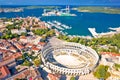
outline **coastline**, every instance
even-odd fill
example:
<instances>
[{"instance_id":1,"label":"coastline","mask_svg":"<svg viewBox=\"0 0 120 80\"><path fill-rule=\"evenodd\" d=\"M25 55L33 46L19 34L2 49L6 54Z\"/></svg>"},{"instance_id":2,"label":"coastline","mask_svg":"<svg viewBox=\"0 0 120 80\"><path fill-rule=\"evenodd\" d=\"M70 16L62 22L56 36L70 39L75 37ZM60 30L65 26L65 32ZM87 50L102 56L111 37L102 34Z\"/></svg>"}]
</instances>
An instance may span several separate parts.
<instances>
[{"instance_id":1,"label":"coastline","mask_svg":"<svg viewBox=\"0 0 120 80\"><path fill-rule=\"evenodd\" d=\"M56 20L64 23L64 24L74 27L70 30L65 30L62 32L67 32L69 34L74 36L74 35L78 36L76 35L85 36L91 36L90 32L88 30L89 27L92 26L96 28L98 33L107 32L108 30L108 26L112 26L113 28L116 27L120 25L119 22L120 19L118 13L117 15L115 14L109 14L109 15L101 13L97 14L98 15L101 17L97 17L96 14L97 13L92 13L92 16L91 13L87 13L87 12L85 13L74 11L71 10L71 13L74 13L78 15L79 16L73 17L42 17L42 20L45 21L51 21ZM0 17L12 18L15 17L13 18L18 17L22 17L33 16L38 17L42 15L39 15L43 13L43 10L41 9L34 9L28 10L29 9L25 10L22 12L14 13L14 12L12 13L1 13L1 16ZM102 25L103 29L100 28ZM31 11L34 13L29 13ZM74 20L74 22L72 21L70 20ZM75 23L77 22L79 21L79 23ZM90 19L93 18L92 20ZM4 16L2 15L4 14ZM114 15L114 19L113 17ZM82 27L82 31L81 29ZM24 14L25 13L27 14Z\"/></svg>"},{"instance_id":2,"label":"coastline","mask_svg":"<svg viewBox=\"0 0 120 80\"><path fill-rule=\"evenodd\" d=\"M13 12L23 12L25 10L22 8L0 8L0 13L4 13Z\"/></svg>"},{"instance_id":3,"label":"coastline","mask_svg":"<svg viewBox=\"0 0 120 80\"><path fill-rule=\"evenodd\" d=\"M120 32L120 27L116 27L116 28L109 27L108 29L112 30L108 32L105 32L97 33L96 30L94 27L95 30L93 30L94 32L93 34L89 29L88 27L88 31L92 34L92 36L88 35L87 36L81 35L70 35L69 33L60 31L59 29L55 28L55 30L58 34L59 33L63 35L66 35L71 38L76 37L87 39L97 38L104 37L104 36L107 37L112 35L119 34ZM49 26L47 22L44 23L48 25L47 26L48 28L52 28L50 25ZM1 26L0 28L5 28ZM39 18L38 18L39 20L41 19ZM2 19L1 17L0 19ZM71 27L70 29L72 29ZM93 29L92 27L91 29ZM22 17L21 16L21 18L22 18ZM36 16L36 18L37 18L37 17ZM7 22L6 23L7 25ZM9 22L8 21L8 23L9 23ZM62 23L61 22L61 24L62 24ZM97 34L94 34L95 33Z\"/></svg>"},{"instance_id":4,"label":"coastline","mask_svg":"<svg viewBox=\"0 0 120 80\"><path fill-rule=\"evenodd\" d=\"M54 34L54 30L48 25L45 25L48 23L44 23L46 22L40 20L39 18L35 17L28 17L26 18L12 18L9 22L9 19L5 22L11 24L10 22L16 22L16 24L14 23L13 28L10 27L12 26L7 26L6 29L11 30L11 35L16 33L17 34L19 35L19 39L15 38L17 37L12 37L11 40L9 36L8 38L9 33L4 33L7 34L5 37L5 40L3 36L3 40L2 38L1 43L6 43L10 44L6 47L6 44L2 44L1 49L4 45L4 47L8 52L8 48L10 48L9 45L13 47L14 49L14 45L16 50L16 51L20 51L20 56L24 56L24 54L28 54L29 53L25 53L31 50L30 58L28 55L26 56L30 59L29 60L28 62L35 63L33 64L36 68L39 66L36 66L35 62L32 62L34 60L31 58L34 54L35 56L35 61L37 56L40 61L39 62L42 60L45 66L46 64L48 67L52 65L49 69L53 70L56 69L56 71L59 67L59 65L57 69L55 64L55 67L54 64L50 64L52 63L48 61L50 60L51 62L51 58L47 59L46 58L46 57L51 56L50 57L52 56L48 55L47 56L48 53L52 53L50 51L56 50L56 52L55 53L61 50L64 50L60 52L64 53L62 52L66 49L66 53L67 51L72 54L77 51L78 54L82 54L83 55L85 53L86 60L85 62L88 63L88 61L87 59L89 59L92 63L94 59L96 61L94 61L95 66L91 63L94 66L92 66L88 64L87 63L87 67L89 66L90 68L82 68L80 70L76 69L73 71L73 69L66 69L63 67L65 70L70 72L71 75L73 75L73 73L71 73L71 71L75 72L75 76L76 74L77 73L74 71L78 70L77 72L78 72L77 74L79 74L79 72L84 75L84 71L85 73L85 75L90 73L88 71L92 71L98 64L99 58L98 52L97 54L98 48L100 51L100 48L106 45L107 45L108 48L111 47L111 46L116 48L116 47L120 48L117 46L113 46L113 45L106 42L107 41L105 38L105 43L102 45L98 42L97 42L99 40L95 40L95 42L92 38L91 40L85 39L81 39L84 38L89 38L89 36L82 36L76 35L70 36L74 38L71 39L70 37L68 43L67 45L65 41L65 44L61 46L60 43L59 43L53 39L54 40L50 40L51 42L49 43L48 44L48 46L45 46L49 41L47 40L53 37L57 37L57 35L56 34L60 32L55 32ZM68 58L66 61L66 63L70 61L68 59L72 59L71 62L76 60L72 57L62 56L60 56L60 58L64 57ZM51 49L51 43L52 42L53 42L52 46L54 43L58 43L58 47L54 46L57 48ZM30 32L34 34L28 35L23 34L20 32L24 32L28 34ZM42 57L39 53L39 52L41 49L42 54L47 54ZM20 30L17 26L15 30L14 28L15 26L19 24L20 26ZM60 38L67 41L69 35L68 34L67 38ZM119 28L110 28L118 31ZM60 61L63 59L58 59L61 64L64 64ZM46 70L45 68L46 66L41 67L45 70ZM24 61L24 63L21 64L27 66ZM27 51L25 52L23 52L24 48ZM27 31L28 27L30 28L29 31ZM45 37L42 37L46 35L46 39L43 38ZM5 23L3 19L3 22L1 19L1 22ZM43 61L46 59L47 63ZM33 65L28 64L28 66L32 66ZM68 72L66 74L64 71L64 74L68 75ZM57 22L57 24L62 24L58 22ZM39 64L37 65L41 65L41 63L37 63ZM87 56L86 55L90 54L91 55ZM78 38L78 37L82 37L83 38ZM118 41L120 40L117 37ZM97 45L96 42L99 43ZM66 48L67 46L68 48L67 50ZM35 51L34 53L33 55L33 51ZM78 56L76 55L74 54L74 56ZM103 38L102 41L104 42ZM43 34L40 33L44 32L43 33ZM93 57L93 59L90 58ZM61 70L63 69L61 68L60 68ZM43 75L42 72L41 75ZM74 42L76 43L71 43ZM63 49L60 48L62 47ZM81 60L83 59L82 57ZM79 61L78 63L80 64ZM22 23L21 21L22 19ZM57 29L56 31L58 31ZM74 50L72 49L76 49ZM71 51L73 50L73 52ZM14 54L16 54L15 52ZM40 55L40 57L38 57L39 56ZM25 59L27 59L26 57ZM76 64L75 66L77 66ZM87 69L87 71L85 70ZM16 75L15 73L14 75ZM112 44L112 41L111 42ZM81 52L82 51L84 52ZM82 69L84 70L81 70Z\"/></svg>"},{"instance_id":5,"label":"coastline","mask_svg":"<svg viewBox=\"0 0 120 80\"><path fill-rule=\"evenodd\" d=\"M98 33L96 31L97 35L93 34L90 32L92 35L93 36L87 35L89 36L77 35L70 35L68 34L67 36L71 38L76 37L87 39L97 38L104 37L110 37L116 34L119 34L120 32L120 27L116 27L118 28L113 28L111 29L115 31L104 32ZM66 35L66 34L63 33L63 35Z\"/></svg>"},{"instance_id":6,"label":"coastline","mask_svg":"<svg viewBox=\"0 0 120 80\"><path fill-rule=\"evenodd\" d=\"M113 30L108 32L97 33L95 28L88 28L88 29L91 33L94 38L97 38L107 36L105 37L116 35L114 34L119 34L120 32L120 27L114 28L109 27L111 28L108 29Z\"/></svg>"},{"instance_id":7,"label":"coastline","mask_svg":"<svg viewBox=\"0 0 120 80\"><path fill-rule=\"evenodd\" d=\"M120 14L120 8L108 7L103 7L95 6L97 7L89 6L81 7L83 6L79 7L73 8L73 10L77 10L79 12L83 12L96 13L100 13L113 14Z\"/></svg>"}]
</instances>

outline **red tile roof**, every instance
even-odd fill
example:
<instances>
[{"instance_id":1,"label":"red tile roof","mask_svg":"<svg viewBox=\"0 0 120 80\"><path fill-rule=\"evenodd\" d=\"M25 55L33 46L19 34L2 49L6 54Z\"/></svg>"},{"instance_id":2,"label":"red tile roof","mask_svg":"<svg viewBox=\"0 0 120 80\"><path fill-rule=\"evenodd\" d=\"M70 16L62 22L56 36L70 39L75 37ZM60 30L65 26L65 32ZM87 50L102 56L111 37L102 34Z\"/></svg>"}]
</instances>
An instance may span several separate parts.
<instances>
[{"instance_id":1,"label":"red tile roof","mask_svg":"<svg viewBox=\"0 0 120 80\"><path fill-rule=\"evenodd\" d=\"M25 36L20 36L20 39L27 39L27 37Z\"/></svg>"},{"instance_id":2,"label":"red tile roof","mask_svg":"<svg viewBox=\"0 0 120 80\"><path fill-rule=\"evenodd\" d=\"M57 80L59 78L57 76L49 73L48 76L50 79L51 80Z\"/></svg>"},{"instance_id":3,"label":"red tile roof","mask_svg":"<svg viewBox=\"0 0 120 80\"><path fill-rule=\"evenodd\" d=\"M29 70L25 70L21 72L17 75L14 75L16 76L12 79L16 80L17 78L22 79L20 78L24 78L30 75L30 71Z\"/></svg>"},{"instance_id":4,"label":"red tile roof","mask_svg":"<svg viewBox=\"0 0 120 80\"><path fill-rule=\"evenodd\" d=\"M37 51L41 50L40 49L36 47L32 47L32 50Z\"/></svg>"},{"instance_id":5,"label":"red tile roof","mask_svg":"<svg viewBox=\"0 0 120 80\"><path fill-rule=\"evenodd\" d=\"M6 65L10 63L15 61L15 59L11 57L8 58L10 59L4 60L1 62L0 63L0 67L4 65Z\"/></svg>"},{"instance_id":6,"label":"red tile roof","mask_svg":"<svg viewBox=\"0 0 120 80\"><path fill-rule=\"evenodd\" d=\"M120 56L120 54L119 53L107 52L102 52L100 53L104 55L107 54L111 56Z\"/></svg>"},{"instance_id":7,"label":"red tile roof","mask_svg":"<svg viewBox=\"0 0 120 80\"><path fill-rule=\"evenodd\" d=\"M12 41L17 41L17 38L13 38Z\"/></svg>"},{"instance_id":8,"label":"red tile roof","mask_svg":"<svg viewBox=\"0 0 120 80\"><path fill-rule=\"evenodd\" d=\"M17 48L22 49L25 47L21 44L17 43L15 44Z\"/></svg>"},{"instance_id":9,"label":"red tile roof","mask_svg":"<svg viewBox=\"0 0 120 80\"><path fill-rule=\"evenodd\" d=\"M22 54L19 52L16 53L11 56L15 59L20 58L18 57L22 57Z\"/></svg>"},{"instance_id":10,"label":"red tile roof","mask_svg":"<svg viewBox=\"0 0 120 80\"><path fill-rule=\"evenodd\" d=\"M38 44L42 46L43 46L47 43L43 42L39 42Z\"/></svg>"},{"instance_id":11,"label":"red tile roof","mask_svg":"<svg viewBox=\"0 0 120 80\"><path fill-rule=\"evenodd\" d=\"M0 66L0 79L7 77L9 74L10 76L10 73L7 67L6 66L2 66L1 68Z\"/></svg>"},{"instance_id":12,"label":"red tile roof","mask_svg":"<svg viewBox=\"0 0 120 80\"><path fill-rule=\"evenodd\" d=\"M14 51L18 50L14 47L12 46L8 49L12 50L16 50Z\"/></svg>"},{"instance_id":13,"label":"red tile roof","mask_svg":"<svg viewBox=\"0 0 120 80\"><path fill-rule=\"evenodd\" d=\"M5 65L6 65L12 62L16 59L17 59L23 55L19 52L15 53L11 51L2 49L0 49L0 53L1 51L3 56L2 58L2 62L0 62L0 66Z\"/></svg>"},{"instance_id":14,"label":"red tile roof","mask_svg":"<svg viewBox=\"0 0 120 80\"><path fill-rule=\"evenodd\" d=\"M27 43L25 47L32 47L33 45L34 44Z\"/></svg>"}]
</instances>

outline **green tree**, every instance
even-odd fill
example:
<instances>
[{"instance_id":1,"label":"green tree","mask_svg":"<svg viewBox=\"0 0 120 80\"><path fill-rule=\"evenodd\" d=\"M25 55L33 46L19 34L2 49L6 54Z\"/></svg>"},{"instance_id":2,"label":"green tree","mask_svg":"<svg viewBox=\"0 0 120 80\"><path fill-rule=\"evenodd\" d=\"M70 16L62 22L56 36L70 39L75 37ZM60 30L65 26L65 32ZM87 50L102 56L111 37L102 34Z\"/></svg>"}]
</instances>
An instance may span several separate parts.
<instances>
[{"instance_id":1,"label":"green tree","mask_svg":"<svg viewBox=\"0 0 120 80\"><path fill-rule=\"evenodd\" d=\"M79 37L74 37L69 41L78 43L80 39Z\"/></svg>"},{"instance_id":2,"label":"green tree","mask_svg":"<svg viewBox=\"0 0 120 80\"><path fill-rule=\"evenodd\" d=\"M66 35L64 35L60 34L58 37L59 39L68 40L70 38Z\"/></svg>"},{"instance_id":3,"label":"green tree","mask_svg":"<svg viewBox=\"0 0 120 80\"><path fill-rule=\"evenodd\" d=\"M99 65L93 74L95 74L93 75L99 79L105 79L106 80L109 76L110 78L110 73L108 71L109 66L108 68L108 66L100 65Z\"/></svg>"},{"instance_id":4,"label":"green tree","mask_svg":"<svg viewBox=\"0 0 120 80\"><path fill-rule=\"evenodd\" d=\"M35 65L38 66L41 64L41 59L35 59L34 62Z\"/></svg>"},{"instance_id":5,"label":"green tree","mask_svg":"<svg viewBox=\"0 0 120 80\"><path fill-rule=\"evenodd\" d=\"M22 65L25 66L31 66L32 64L27 60L25 60Z\"/></svg>"},{"instance_id":6,"label":"green tree","mask_svg":"<svg viewBox=\"0 0 120 80\"><path fill-rule=\"evenodd\" d=\"M75 77L72 76L70 79L71 80L75 80Z\"/></svg>"},{"instance_id":7,"label":"green tree","mask_svg":"<svg viewBox=\"0 0 120 80\"><path fill-rule=\"evenodd\" d=\"M116 64L115 62L114 66L116 70L120 69L120 64Z\"/></svg>"},{"instance_id":8,"label":"green tree","mask_svg":"<svg viewBox=\"0 0 120 80\"><path fill-rule=\"evenodd\" d=\"M21 35L23 36L27 36L27 33L22 32Z\"/></svg>"},{"instance_id":9,"label":"green tree","mask_svg":"<svg viewBox=\"0 0 120 80\"><path fill-rule=\"evenodd\" d=\"M48 29L37 29L32 31L34 34L42 36L44 34L50 30Z\"/></svg>"},{"instance_id":10,"label":"green tree","mask_svg":"<svg viewBox=\"0 0 120 80\"><path fill-rule=\"evenodd\" d=\"M46 33L47 38L48 37L51 37L55 35L55 31L53 29L49 31Z\"/></svg>"},{"instance_id":11,"label":"green tree","mask_svg":"<svg viewBox=\"0 0 120 80\"><path fill-rule=\"evenodd\" d=\"M13 38L18 38L20 36L17 34L12 34Z\"/></svg>"}]
</instances>

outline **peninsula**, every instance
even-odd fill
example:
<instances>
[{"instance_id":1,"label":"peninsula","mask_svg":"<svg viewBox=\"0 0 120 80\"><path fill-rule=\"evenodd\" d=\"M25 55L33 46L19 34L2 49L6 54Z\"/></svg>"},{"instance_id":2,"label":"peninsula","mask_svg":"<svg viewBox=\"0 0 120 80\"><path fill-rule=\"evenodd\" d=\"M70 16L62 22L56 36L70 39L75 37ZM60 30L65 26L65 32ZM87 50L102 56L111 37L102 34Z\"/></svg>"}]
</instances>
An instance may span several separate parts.
<instances>
[{"instance_id":1,"label":"peninsula","mask_svg":"<svg viewBox=\"0 0 120 80\"><path fill-rule=\"evenodd\" d=\"M11 12L22 12L23 10L23 8L0 8L0 13L4 13Z\"/></svg>"},{"instance_id":2,"label":"peninsula","mask_svg":"<svg viewBox=\"0 0 120 80\"><path fill-rule=\"evenodd\" d=\"M28 6L26 7L22 7L20 8L29 9L39 9L37 8L49 9L60 8L59 6Z\"/></svg>"},{"instance_id":3,"label":"peninsula","mask_svg":"<svg viewBox=\"0 0 120 80\"><path fill-rule=\"evenodd\" d=\"M84 12L97 13L97 12L102 13L115 14L120 14L120 8L106 7L97 7L91 6L89 7L81 7L73 8L73 10L76 10L80 12Z\"/></svg>"}]
</instances>

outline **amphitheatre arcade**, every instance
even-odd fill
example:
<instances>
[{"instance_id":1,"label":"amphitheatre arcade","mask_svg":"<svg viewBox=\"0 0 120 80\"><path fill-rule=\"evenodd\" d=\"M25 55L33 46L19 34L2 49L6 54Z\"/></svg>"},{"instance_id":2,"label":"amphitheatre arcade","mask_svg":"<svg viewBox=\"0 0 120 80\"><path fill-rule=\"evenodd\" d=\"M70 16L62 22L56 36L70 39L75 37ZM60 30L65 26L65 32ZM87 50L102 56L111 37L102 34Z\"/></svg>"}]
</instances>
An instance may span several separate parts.
<instances>
[{"instance_id":1,"label":"amphitheatre arcade","mask_svg":"<svg viewBox=\"0 0 120 80\"><path fill-rule=\"evenodd\" d=\"M89 47L87 47L83 45L77 43L65 42L64 43L55 45L50 45L50 43L44 47L41 51L42 55L40 56L42 56L42 60L45 67L46 67L54 73L69 75L85 75L90 73L96 66L98 62L99 58L98 53L97 55L96 51Z\"/></svg>"}]
</instances>

